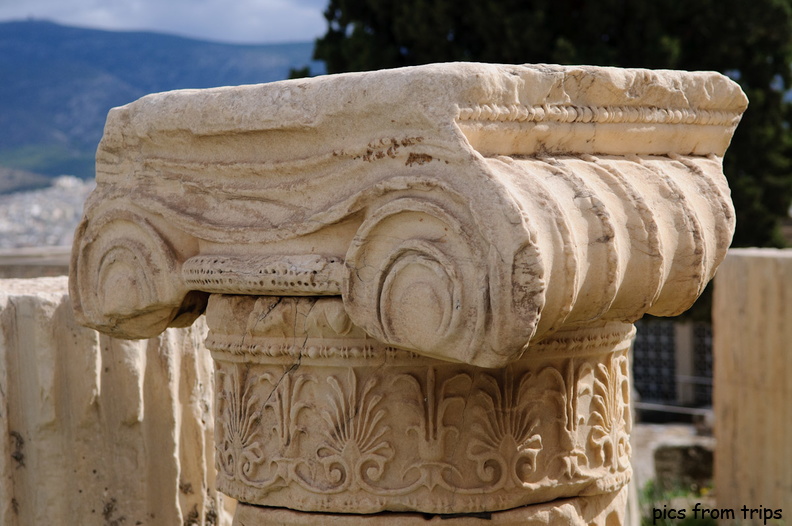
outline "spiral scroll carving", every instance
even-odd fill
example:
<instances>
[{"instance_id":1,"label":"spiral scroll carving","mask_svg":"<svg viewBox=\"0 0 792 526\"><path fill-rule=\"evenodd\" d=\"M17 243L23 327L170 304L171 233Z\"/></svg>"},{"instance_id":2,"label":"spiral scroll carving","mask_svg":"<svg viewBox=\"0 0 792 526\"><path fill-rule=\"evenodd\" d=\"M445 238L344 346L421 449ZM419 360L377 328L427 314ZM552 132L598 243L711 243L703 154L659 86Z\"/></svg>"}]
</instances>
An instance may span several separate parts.
<instances>
[{"instance_id":1,"label":"spiral scroll carving","mask_svg":"<svg viewBox=\"0 0 792 526\"><path fill-rule=\"evenodd\" d=\"M543 260L548 263L544 278L547 282L546 301L534 340L538 340L563 326L586 323L599 319L631 322L646 313L664 316L676 315L688 308L701 293L725 255L734 225L734 214L719 159L694 156L630 156L626 157L582 155L509 159L502 157L488 161L490 168L517 187L516 193Z\"/></svg>"},{"instance_id":2,"label":"spiral scroll carving","mask_svg":"<svg viewBox=\"0 0 792 526\"><path fill-rule=\"evenodd\" d=\"M675 315L687 309L701 293L725 255L734 225L734 214L719 159L690 156L636 156L622 157L584 155L520 159L504 165L492 160L494 170L519 180L520 199L533 224L542 255L553 262L548 270L547 305L535 338L540 338L561 326L601 319L631 322L646 313L665 316Z\"/></svg>"},{"instance_id":3,"label":"spiral scroll carving","mask_svg":"<svg viewBox=\"0 0 792 526\"><path fill-rule=\"evenodd\" d=\"M187 321L198 312L207 293L285 296L342 296L352 322L372 337L394 347L433 357L485 367L502 367L531 352L531 346L565 328L610 321L631 322L646 314L675 315L691 306L723 259L734 228L734 214L722 168L722 156L747 102L738 86L722 75L587 67L449 64L292 83L156 95L112 111L97 159L98 185L75 244L78 314L90 325L124 337L155 335L173 317ZM357 100L362 85L378 96ZM284 96L296 104L283 107Z\"/></svg>"},{"instance_id":4,"label":"spiral scroll carving","mask_svg":"<svg viewBox=\"0 0 792 526\"><path fill-rule=\"evenodd\" d=\"M72 257L72 272L78 276L70 281L70 292L78 319L81 323L116 337L135 339L154 337L170 325L189 325L203 311L204 303L191 294L179 278L179 258L160 228L145 216L129 209L108 207L105 212L83 221L75 238Z\"/></svg>"},{"instance_id":5,"label":"spiral scroll carving","mask_svg":"<svg viewBox=\"0 0 792 526\"><path fill-rule=\"evenodd\" d=\"M377 339L405 349L414 349L426 355L485 366L492 365L501 358L492 354L498 330L505 332L497 323L509 320L505 315L493 321L490 289L495 283L509 282L510 267L501 265L491 265L489 261L489 247L473 223L451 204L403 196L393 200L376 209L362 224L347 253L346 264L348 275L342 287L345 306L351 318ZM523 332L523 326L505 329L519 331L523 342L527 342L531 334Z\"/></svg>"},{"instance_id":6,"label":"spiral scroll carving","mask_svg":"<svg viewBox=\"0 0 792 526\"><path fill-rule=\"evenodd\" d=\"M351 320L378 340L425 355L487 367L502 367L529 350L531 346L564 327L588 324L598 320L631 322L645 314L675 315L687 309L700 294L724 256L734 225L734 215L719 157L675 156L592 156L495 157L484 160L489 175L507 189L521 221L509 221L475 213L487 205L474 194L465 205L445 196L406 197L397 193L386 204L373 203L346 255L346 277L341 290Z\"/></svg>"}]
</instances>

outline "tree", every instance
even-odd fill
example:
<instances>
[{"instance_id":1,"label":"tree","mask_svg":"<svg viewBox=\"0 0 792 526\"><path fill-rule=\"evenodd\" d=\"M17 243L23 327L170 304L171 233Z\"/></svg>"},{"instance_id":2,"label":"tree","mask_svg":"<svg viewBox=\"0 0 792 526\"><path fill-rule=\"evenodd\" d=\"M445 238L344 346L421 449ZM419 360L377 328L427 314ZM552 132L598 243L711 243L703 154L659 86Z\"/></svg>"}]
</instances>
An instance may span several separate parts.
<instances>
[{"instance_id":1,"label":"tree","mask_svg":"<svg viewBox=\"0 0 792 526\"><path fill-rule=\"evenodd\" d=\"M792 104L784 98L792 80L792 0L548 0L331 0L325 14L328 24L327 33L316 42L315 58L326 62L328 73L370 70L447 61L474 61L500 63L554 63L719 71L739 82L751 103L736 133L725 161L724 171L730 182L738 220L734 246L782 246L779 223L787 214L792 198Z\"/></svg>"}]
</instances>

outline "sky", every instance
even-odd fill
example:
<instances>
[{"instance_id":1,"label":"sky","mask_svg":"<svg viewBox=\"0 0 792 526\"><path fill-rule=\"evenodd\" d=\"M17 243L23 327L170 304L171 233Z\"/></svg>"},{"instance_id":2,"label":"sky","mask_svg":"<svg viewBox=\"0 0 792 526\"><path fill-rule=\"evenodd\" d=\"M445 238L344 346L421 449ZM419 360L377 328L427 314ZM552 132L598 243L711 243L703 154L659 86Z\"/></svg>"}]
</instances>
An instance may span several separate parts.
<instances>
[{"instance_id":1,"label":"sky","mask_svg":"<svg viewBox=\"0 0 792 526\"><path fill-rule=\"evenodd\" d=\"M143 30L161 32L212 41L247 44L310 41L326 33L326 23L322 13L329 0L0 0L0 21L35 19L47 20L66 25L114 30Z\"/></svg>"}]
</instances>

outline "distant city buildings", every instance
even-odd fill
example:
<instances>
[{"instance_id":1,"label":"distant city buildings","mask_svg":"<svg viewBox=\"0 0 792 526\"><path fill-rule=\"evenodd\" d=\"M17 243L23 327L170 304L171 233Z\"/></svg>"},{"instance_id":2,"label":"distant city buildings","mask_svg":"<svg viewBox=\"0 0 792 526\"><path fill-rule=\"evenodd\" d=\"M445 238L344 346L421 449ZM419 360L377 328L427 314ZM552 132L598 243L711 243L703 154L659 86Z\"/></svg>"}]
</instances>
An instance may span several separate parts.
<instances>
[{"instance_id":1,"label":"distant city buildings","mask_svg":"<svg viewBox=\"0 0 792 526\"><path fill-rule=\"evenodd\" d=\"M67 246L71 244L74 231L81 217L85 199L95 185L94 180L84 180L71 176L61 176L54 180L52 186L40 190L0 195L0 249L45 246Z\"/></svg>"}]
</instances>

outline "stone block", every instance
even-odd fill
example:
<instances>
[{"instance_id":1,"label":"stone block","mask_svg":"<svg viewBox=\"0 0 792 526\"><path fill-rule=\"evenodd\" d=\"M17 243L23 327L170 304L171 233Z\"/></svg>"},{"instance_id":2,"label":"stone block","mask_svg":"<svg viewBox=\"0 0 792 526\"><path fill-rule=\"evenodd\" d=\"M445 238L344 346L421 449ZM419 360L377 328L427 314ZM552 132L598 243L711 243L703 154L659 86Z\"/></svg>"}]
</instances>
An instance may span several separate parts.
<instances>
[{"instance_id":1,"label":"stone block","mask_svg":"<svg viewBox=\"0 0 792 526\"><path fill-rule=\"evenodd\" d=\"M792 250L762 249L735 249L730 251L715 282L713 317L714 406L717 446L715 462L715 483L719 507L782 509L787 522L792 515L792 388L789 380L792 376Z\"/></svg>"},{"instance_id":2,"label":"stone block","mask_svg":"<svg viewBox=\"0 0 792 526\"><path fill-rule=\"evenodd\" d=\"M0 281L0 484L0 525L12 526L81 524L86 526L179 525L222 526L230 523L221 495L215 491L212 362L202 344L207 330L202 319L188 329L170 329L151 340L121 341L76 324L67 290L66 277Z\"/></svg>"}]
</instances>

